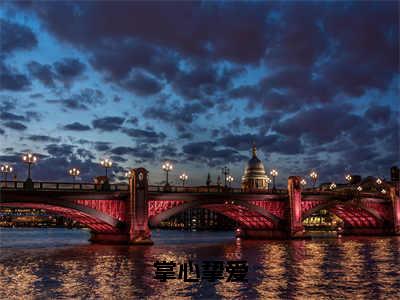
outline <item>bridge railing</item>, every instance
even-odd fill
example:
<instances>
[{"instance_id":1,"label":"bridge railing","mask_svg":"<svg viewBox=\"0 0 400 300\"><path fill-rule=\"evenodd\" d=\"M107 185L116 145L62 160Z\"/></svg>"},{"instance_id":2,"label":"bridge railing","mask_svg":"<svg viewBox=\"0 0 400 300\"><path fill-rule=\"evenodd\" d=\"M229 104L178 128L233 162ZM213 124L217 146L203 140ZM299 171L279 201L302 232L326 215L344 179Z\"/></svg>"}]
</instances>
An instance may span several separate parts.
<instances>
[{"instance_id":1,"label":"bridge railing","mask_svg":"<svg viewBox=\"0 0 400 300\"><path fill-rule=\"evenodd\" d=\"M33 182L33 190L39 190L47 191L51 190L64 191L104 191L104 188L102 184L90 183L84 183L78 182L80 183L54 182ZM24 181L0 181L0 188L5 189L15 189L20 190L24 189ZM126 184L110 184L108 191L128 191L130 187Z\"/></svg>"},{"instance_id":2,"label":"bridge railing","mask_svg":"<svg viewBox=\"0 0 400 300\"><path fill-rule=\"evenodd\" d=\"M114 192L121 191L128 192L129 188L128 184L124 183L111 184L105 188L102 184L78 182L74 183L70 182L43 182L33 182L33 190L38 191L74 191L78 192L87 191L109 191ZM264 194L287 194L287 189L265 190L255 190L249 191L245 189L213 186L208 187L206 186L169 186L149 185L149 192L157 192L164 193L168 192L175 193L217 193L221 192L239 194L239 193ZM316 189L306 189L302 191L302 195L330 195L337 196L342 199L349 199L370 197L387 199L388 195L384 195L379 193L365 192L361 193L357 191L349 189L330 191L323 191ZM24 190L24 181L0 181L0 189L15 190Z\"/></svg>"},{"instance_id":3,"label":"bridge railing","mask_svg":"<svg viewBox=\"0 0 400 300\"><path fill-rule=\"evenodd\" d=\"M161 192L184 193L216 193L220 192L239 193L253 193L258 194L256 193L263 194L270 193L283 194L287 194L287 190L283 189L278 189L274 191L270 190L269 191L265 190L255 190L249 191L245 189L237 188L224 187L212 186L209 187L205 186L190 187L190 186L186 187L180 186L169 186L149 185L149 192Z\"/></svg>"}]
</instances>

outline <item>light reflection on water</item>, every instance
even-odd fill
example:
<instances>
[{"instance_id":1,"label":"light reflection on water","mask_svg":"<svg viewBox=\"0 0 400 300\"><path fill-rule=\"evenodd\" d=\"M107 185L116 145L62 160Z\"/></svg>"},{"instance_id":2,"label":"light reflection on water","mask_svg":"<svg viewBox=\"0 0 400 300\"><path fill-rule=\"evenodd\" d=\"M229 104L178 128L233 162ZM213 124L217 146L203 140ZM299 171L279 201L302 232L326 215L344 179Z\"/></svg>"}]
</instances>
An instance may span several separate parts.
<instances>
[{"instance_id":1,"label":"light reflection on water","mask_svg":"<svg viewBox=\"0 0 400 300\"><path fill-rule=\"evenodd\" d=\"M0 299L54 298L63 299L79 298L104 299L139 299L143 298L158 299L202 298L207 299L221 298L232 299L238 298L281 299L397 299L400 288L400 237L370 237L366 238L348 237L339 239L276 241L254 241L236 240L231 232L197 232L159 231L153 232L154 246L114 246L92 245L87 242L88 232L76 230L58 229L0 229ZM244 259L249 263L248 283L230 283L223 281L212 283L204 281L197 283L185 283L180 280L169 280L166 284L153 279L154 271L153 263L157 260L172 260L180 264L190 259L199 263L205 260L231 260Z\"/></svg>"}]
</instances>

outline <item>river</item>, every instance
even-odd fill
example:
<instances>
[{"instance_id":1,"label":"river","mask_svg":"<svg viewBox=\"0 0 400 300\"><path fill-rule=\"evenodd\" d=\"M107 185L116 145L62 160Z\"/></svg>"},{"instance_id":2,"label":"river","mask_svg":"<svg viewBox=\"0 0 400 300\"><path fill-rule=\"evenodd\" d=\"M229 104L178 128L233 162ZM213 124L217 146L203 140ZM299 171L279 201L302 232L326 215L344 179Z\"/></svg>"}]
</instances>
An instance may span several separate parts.
<instances>
[{"instance_id":1,"label":"river","mask_svg":"<svg viewBox=\"0 0 400 300\"><path fill-rule=\"evenodd\" d=\"M286 241L248 241L235 239L232 232L191 232L162 230L153 232L154 246L120 246L94 245L87 242L89 234L86 230L6 228L0 228L0 299L41 299L45 298L66 299L256 299L398 299L400 288L400 237L347 237L327 239L294 240ZM181 279L170 279L163 283L155 279L155 261L175 261L178 277L179 265L190 260L201 265L203 261L226 261L243 260L248 263L247 282L227 282L227 276L214 282L201 279L197 282L185 282Z\"/></svg>"}]
</instances>

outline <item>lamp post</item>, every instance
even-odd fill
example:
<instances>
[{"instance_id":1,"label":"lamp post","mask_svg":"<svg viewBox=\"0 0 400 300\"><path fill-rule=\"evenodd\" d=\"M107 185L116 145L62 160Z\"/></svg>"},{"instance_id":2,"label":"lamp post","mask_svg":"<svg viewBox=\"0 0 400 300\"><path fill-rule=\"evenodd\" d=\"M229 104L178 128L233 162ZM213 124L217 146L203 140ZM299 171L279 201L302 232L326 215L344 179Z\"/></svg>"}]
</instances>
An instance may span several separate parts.
<instances>
[{"instance_id":1,"label":"lamp post","mask_svg":"<svg viewBox=\"0 0 400 300\"><path fill-rule=\"evenodd\" d=\"M267 176L266 180L267 186L267 191L271 190L270 189L270 183L272 182L271 178Z\"/></svg>"},{"instance_id":2,"label":"lamp post","mask_svg":"<svg viewBox=\"0 0 400 300\"><path fill-rule=\"evenodd\" d=\"M352 177L350 174L347 174L345 177L346 181L350 184L351 183Z\"/></svg>"},{"instance_id":3,"label":"lamp post","mask_svg":"<svg viewBox=\"0 0 400 300\"><path fill-rule=\"evenodd\" d=\"M229 185L230 188L231 186L231 184L234 180L233 176L229 175L228 175L226 179L228 181Z\"/></svg>"},{"instance_id":4,"label":"lamp post","mask_svg":"<svg viewBox=\"0 0 400 300\"><path fill-rule=\"evenodd\" d=\"M166 185L164 186L169 186L169 175L168 177L169 172L173 169L173 165L169 162L165 162L162 166L162 168L166 173Z\"/></svg>"},{"instance_id":5,"label":"lamp post","mask_svg":"<svg viewBox=\"0 0 400 300\"><path fill-rule=\"evenodd\" d=\"M376 183L379 185L381 185L383 181L378 177L376 180Z\"/></svg>"},{"instance_id":6,"label":"lamp post","mask_svg":"<svg viewBox=\"0 0 400 300\"><path fill-rule=\"evenodd\" d=\"M35 164L37 161L37 157L30 153L29 153L25 155L24 154L22 158L23 162L27 164L28 166L28 176L29 177L26 179L31 181L31 165Z\"/></svg>"},{"instance_id":7,"label":"lamp post","mask_svg":"<svg viewBox=\"0 0 400 300\"><path fill-rule=\"evenodd\" d=\"M129 181L129 178L133 176L133 172L130 170L126 172L125 173L125 177L128 178Z\"/></svg>"},{"instance_id":8,"label":"lamp post","mask_svg":"<svg viewBox=\"0 0 400 300\"><path fill-rule=\"evenodd\" d=\"M273 191L274 191L276 190L275 179L278 175L278 171L276 169L272 169L270 173L273 178Z\"/></svg>"},{"instance_id":9,"label":"lamp post","mask_svg":"<svg viewBox=\"0 0 400 300\"><path fill-rule=\"evenodd\" d=\"M330 189L331 190L337 189L336 188L336 184L333 182L332 182L329 187Z\"/></svg>"},{"instance_id":10,"label":"lamp post","mask_svg":"<svg viewBox=\"0 0 400 300\"><path fill-rule=\"evenodd\" d=\"M225 165L225 167L221 168L221 171L224 176L224 186L226 189L227 185L227 177L229 174L229 167L228 169Z\"/></svg>"},{"instance_id":11,"label":"lamp post","mask_svg":"<svg viewBox=\"0 0 400 300\"><path fill-rule=\"evenodd\" d=\"M318 175L316 171L311 171L310 176L313 182L313 189L315 189L315 185L318 177Z\"/></svg>"},{"instance_id":12,"label":"lamp post","mask_svg":"<svg viewBox=\"0 0 400 300\"><path fill-rule=\"evenodd\" d=\"M112 161L108 159L104 159L100 161L100 163L105 169L105 175L107 178L108 181L108 168L111 168L112 166Z\"/></svg>"},{"instance_id":13,"label":"lamp post","mask_svg":"<svg viewBox=\"0 0 400 300\"><path fill-rule=\"evenodd\" d=\"M300 182L301 185L304 186L308 183L307 182L303 177Z\"/></svg>"},{"instance_id":14,"label":"lamp post","mask_svg":"<svg viewBox=\"0 0 400 300\"><path fill-rule=\"evenodd\" d=\"M188 175L184 173L182 173L179 177L179 179L182 181L182 185L184 188L185 184L185 183L188 179Z\"/></svg>"},{"instance_id":15,"label":"lamp post","mask_svg":"<svg viewBox=\"0 0 400 300\"><path fill-rule=\"evenodd\" d=\"M3 164L0 168L1 173L3 173L4 179L4 181L7 181L7 176L9 172L10 174L13 170L13 169L10 165L6 164L4 166Z\"/></svg>"},{"instance_id":16,"label":"lamp post","mask_svg":"<svg viewBox=\"0 0 400 300\"><path fill-rule=\"evenodd\" d=\"M73 180L73 183L75 183L75 181L76 177L80 175L80 170L76 168L73 168L69 170L69 175L72 176Z\"/></svg>"}]
</instances>

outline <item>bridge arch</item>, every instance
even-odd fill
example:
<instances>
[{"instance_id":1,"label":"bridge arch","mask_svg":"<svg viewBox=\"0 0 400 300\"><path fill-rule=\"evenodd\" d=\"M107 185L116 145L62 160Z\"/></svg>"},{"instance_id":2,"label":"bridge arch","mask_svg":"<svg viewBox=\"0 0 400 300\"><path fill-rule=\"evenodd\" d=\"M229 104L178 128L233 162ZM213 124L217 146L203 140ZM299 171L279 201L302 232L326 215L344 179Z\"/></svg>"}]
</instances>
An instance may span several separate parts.
<instances>
[{"instance_id":1,"label":"bridge arch","mask_svg":"<svg viewBox=\"0 0 400 300\"><path fill-rule=\"evenodd\" d=\"M257 229L276 229L283 226L283 220L274 215L262 208L240 199L229 199L229 201L220 199L200 199L197 200L185 202L163 211L156 215L150 217L149 222L150 226L156 226L163 221L188 209L193 208L205 208L223 215L238 222L242 228Z\"/></svg>"},{"instance_id":2,"label":"bridge arch","mask_svg":"<svg viewBox=\"0 0 400 300\"><path fill-rule=\"evenodd\" d=\"M381 228L387 221L374 209L366 206L361 203L350 202L336 201L329 201L329 202L320 204L302 213L302 219L303 221L310 216L315 213L321 210L326 210L340 218L344 223L345 227L352 228Z\"/></svg>"},{"instance_id":3,"label":"bridge arch","mask_svg":"<svg viewBox=\"0 0 400 300\"><path fill-rule=\"evenodd\" d=\"M0 206L16 208L25 208L42 209L51 213L69 218L89 228L94 232L99 233L110 233L117 232L122 225L122 222L102 212L92 208L74 203L70 201L59 200L53 201L46 200L48 201L40 201L22 202L18 201L0 202Z\"/></svg>"}]
</instances>

